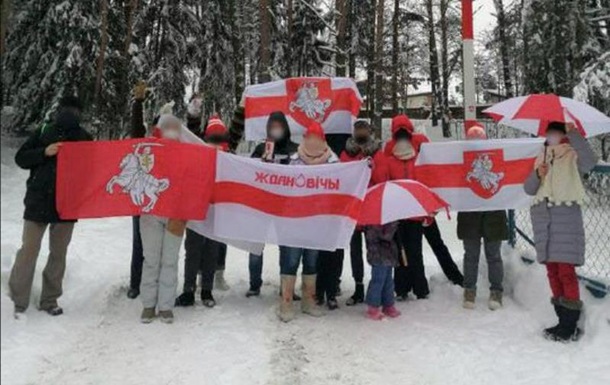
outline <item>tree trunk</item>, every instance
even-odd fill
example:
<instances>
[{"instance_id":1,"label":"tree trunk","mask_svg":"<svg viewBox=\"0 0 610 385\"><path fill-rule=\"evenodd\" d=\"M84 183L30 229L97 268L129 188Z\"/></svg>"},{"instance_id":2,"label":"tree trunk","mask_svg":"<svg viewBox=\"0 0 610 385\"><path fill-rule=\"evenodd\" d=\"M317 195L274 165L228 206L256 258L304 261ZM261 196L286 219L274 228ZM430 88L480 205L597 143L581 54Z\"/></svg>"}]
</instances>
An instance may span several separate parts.
<instances>
[{"instance_id":1,"label":"tree trunk","mask_svg":"<svg viewBox=\"0 0 610 385\"><path fill-rule=\"evenodd\" d=\"M285 53L285 69L286 77L288 78L292 77L292 36L294 25L294 7L293 0L288 0L287 5L287 41Z\"/></svg>"},{"instance_id":2,"label":"tree trunk","mask_svg":"<svg viewBox=\"0 0 610 385\"><path fill-rule=\"evenodd\" d=\"M394 8L392 24L392 77L391 90L392 106L393 114L397 114L399 109L398 86L398 78L399 66L398 62L399 40L399 17L400 13L399 0L394 0Z\"/></svg>"},{"instance_id":3,"label":"tree trunk","mask_svg":"<svg viewBox=\"0 0 610 385\"><path fill-rule=\"evenodd\" d=\"M260 28L260 56L259 67L260 71L259 80L262 83L271 81L270 70L270 46L271 42L270 19L269 11L270 0L259 0Z\"/></svg>"},{"instance_id":4,"label":"tree trunk","mask_svg":"<svg viewBox=\"0 0 610 385\"><path fill-rule=\"evenodd\" d=\"M347 6L348 18L346 30L348 31L346 39L349 43L348 52L348 57L349 77L355 80L356 74L356 55L354 51L353 36L354 10L352 2L354 0L347 0L348 5Z\"/></svg>"},{"instance_id":5,"label":"tree trunk","mask_svg":"<svg viewBox=\"0 0 610 385\"><path fill-rule=\"evenodd\" d=\"M450 72L448 54L448 21L447 17L448 5L449 0L441 0L440 5L441 29L441 47L442 81L442 89L440 101L442 113L442 129L444 137L449 137L451 136L449 124L449 116L450 112L449 107L449 99L448 95Z\"/></svg>"},{"instance_id":6,"label":"tree trunk","mask_svg":"<svg viewBox=\"0 0 610 385\"><path fill-rule=\"evenodd\" d=\"M374 120L374 125L377 130L377 137L381 137L381 131L382 117L384 102L383 83L384 79L383 56L384 55L383 48L384 16L384 0L377 0L377 10L376 14L377 20L375 42L375 71L376 79L375 83Z\"/></svg>"},{"instance_id":7,"label":"tree trunk","mask_svg":"<svg viewBox=\"0 0 610 385\"><path fill-rule=\"evenodd\" d=\"M107 22L108 10L108 0L100 0L100 12L101 16L100 37L100 51L97 58L96 69L96 74L95 89L94 96L95 104L99 112L100 95L101 91L105 56L108 40Z\"/></svg>"},{"instance_id":8,"label":"tree trunk","mask_svg":"<svg viewBox=\"0 0 610 385\"><path fill-rule=\"evenodd\" d=\"M440 87L439 80L439 69L436 45L436 40L434 22L433 0L426 0L426 6L428 17L429 48L430 74L431 88L432 94L431 103L432 125L435 126L438 124L437 110L438 92Z\"/></svg>"},{"instance_id":9,"label":"tree trunk","mask_svg":"<svg viewBox=\"0 0 610 385\"><path fill-rule=\"evenodd\" d=\"M129 70L130 58L129 49L131 45L133 32L133 21L138 5L138 0L129 0L126 11L126 31L122 55L121 74L121 82L118 86L119 91L120 105L123 110L122 116L127 116L129 109ZM123 124L120 128L122 132L129 131L130 127L125 128ZM114 132L118 135L118 130Z\"/></svg>"},{"instance_id":10,"label":"tree trunk","mask_svg":"<svg viewBox=\"0 0 610 385\"><path fill-rule=\"evenodd\" d=\"M0 13L1 11L0 18L0 58L4 54L6 33L8 20L10 19L11 7L11 0L1 0L0 5Z\"/></svg>"},{"instance_id":11,"label":"tree trunk","mask_svg":"<svg viewBox=\"0 0 610 385\"><path fill-rule=\"evenodd\" d=\"M336 68L335 70L336 76L342 77L346 77L346 51L347 53L346 40L347 12L347 0L336 0L335 5L335 21L337 33L337 52L335 57L336 63Z\"/></svg>"},{"instance_id":12,"label":"tree trunk","mask_svg":"<svg viewBox=\"0 0 610 385\"><path fill-rule=\"evenodd\" d=\"M504 82L505 94L507 98L513 97L513 89L512 80L510 72L509 44L506 32L507 24L503 2L502 0L494 0L494 3L496 10L498 25L500 51L502 66L502 74Z\"/></svg>"},{"instance_id":13,"label":"tree trunk","mask_svg":"<svg viewBox=\"0 0 610 385\"><path fill-rule=\"evenodd\" d=\"M374 119L374 102L375 94L374 96L375 84L375 46L374 42L375 38L375 24L376 4L376 0L370 0L368 17L369 15L369 28L367 60L367 89L366 93L367 99L367 106L368 116L371 121Z\"/></svg>"},{"instance_id":14,"label":"tree trunk","mask_svg":"<svg viewBox=\"0 0 610 385\"><path fill-rule=\"evenodd\" d=\"M245 71L243 59L243 54L244 50L243 40L239 31L238 22L235 20L242 20L243 16L243 4L237 0L231 0L229 4L229 14L228 16L231 22L231 26L233 55L233 61L235 80L234 86L235 104L239 104L245 85Z\"/></svg>"}]
</instances>

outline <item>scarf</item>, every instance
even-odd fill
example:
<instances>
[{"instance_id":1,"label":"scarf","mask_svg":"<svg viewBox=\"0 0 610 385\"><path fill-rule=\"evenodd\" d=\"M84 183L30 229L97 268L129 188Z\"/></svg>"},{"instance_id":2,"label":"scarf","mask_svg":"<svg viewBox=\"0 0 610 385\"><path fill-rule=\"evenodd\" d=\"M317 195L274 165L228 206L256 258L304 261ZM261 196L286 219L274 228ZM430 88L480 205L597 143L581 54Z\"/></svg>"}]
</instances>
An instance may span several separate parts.
<instances>
[{"instance_id":1,"label":"scarf","mask_svg":"<svg viewBox=\"0 0 610 385\"><path fill-rule=\"evenodd\" d=\"M326 143L327 142L321 142L324 146L316 146L313 148L309 148L302 142L298 147L298 155L303 162L308 165L314 165L323 164L327 163L332 154L332 152Z\"/></svg>"},{"instance_id":2,"label":"scarf","mask_svg":"<svg viewBox=\"0 0 610 385\"><path fill-rule=\"evenodd\" d=\"M577 165L577 154L573 148L568 144L561 144L547 147L546 152L546 159L544 159L544 152L538 156L535 162L536 169L545 161L549 166L549 171L541 183L537 193L534 199L534 204L540 203L541 201L548 200L550 206L554 204L559 205L564 204L568 206L572 205L573 203L582 204L586 196L586 194Z\"/></svg>"},{"instance_id":3,"label":"scarf","mask_svg":"<svg viewBox=\"0 0 610 385\"><path fill-rule=\"evenodd\" d=\"M349 138L346 143L345 152L351 157L355 157L359 155L366 157L373 156L380 148L380 143L372 138L370 138L367 142L360 144L355 141L354 138Z\"/></svg>"},{"instance_id":4,"label":"scarf","mask_svg":"<svg viewBox=\"0 0 610 385\"><path fill-rule=\"evenodd\" d=\"M398 141L394 146L392 153L397 159L402 160L409 160L415 157L416 153L414 148L410 141Z\"/></svg>"}]
</instances>

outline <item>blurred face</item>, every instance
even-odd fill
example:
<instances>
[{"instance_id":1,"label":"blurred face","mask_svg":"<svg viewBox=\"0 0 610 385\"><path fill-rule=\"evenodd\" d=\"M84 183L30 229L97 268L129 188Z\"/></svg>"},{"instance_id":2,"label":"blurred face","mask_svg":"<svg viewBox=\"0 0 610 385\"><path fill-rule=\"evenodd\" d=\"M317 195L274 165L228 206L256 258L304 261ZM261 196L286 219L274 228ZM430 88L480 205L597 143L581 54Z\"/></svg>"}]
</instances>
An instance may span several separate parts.
<instances>
[{"instance_id":1,"label":"blurred face","mask_svg":"<svg viewBox=\"0 0 610 385\"><path fill-rule=\"evenodd\" d=\"M359 128L354 130L354 140L359 144L363 144L367 142L369 140L370 136L370 131L366 128Z\"/></svg>"},{"instance_id":2,"label":"blurred face","mask_svg":"<svg viewBox=\"0 0 610 385\"><path fill-rule=\"evenodd\" d=\"M308 152L313 153L324 151L326 148L326 141L322 139L317 136L311 135L304 137L303 142L303 144Z\"/></svg>"},{"instance_id":3,"label":"blurred face","mask_svg":"<svg viewBox=\"0 0 610 385\"><path fill-rule=\"evenodd\" d=\"M269 135L271 139L277 140L281 140L284 136L284 129L280 122L272 122L270 127L269 130Z\"/></svg>"},{"instance_id":4,"label":"blurred face","mask_svg":"<svg viewBox=\"0 0 610 385\"><path fill-rule=\"evenodd\" d=\"M560 144L566 135L563 132L555 130L552 130L548 131L546 136L547 138L547 143L552 146Z\"/></svg>"},{"instance_id":5,"label":"blurred face","mask_svg":"<svg viewBox=\"0 0 610 385\"><path fill-rule=\"evenodd\" d=\"M180 137L181 125L178 121L173 121L166 123L162 129L163 137L167 139L177 140Z\"/></svg>"}]
</instances>

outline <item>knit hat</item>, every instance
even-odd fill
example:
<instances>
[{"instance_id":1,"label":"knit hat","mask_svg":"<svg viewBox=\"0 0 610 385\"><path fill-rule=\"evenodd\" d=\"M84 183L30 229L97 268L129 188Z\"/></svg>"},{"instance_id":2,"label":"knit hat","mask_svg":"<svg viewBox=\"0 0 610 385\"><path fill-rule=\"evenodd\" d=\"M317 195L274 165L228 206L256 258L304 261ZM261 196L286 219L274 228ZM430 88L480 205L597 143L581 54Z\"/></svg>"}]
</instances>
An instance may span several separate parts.
<instances>
[{"instance_id":1,"label":"knit hat","mask_svg":"<svg viewBox=\"0 0 610 385\"><path fill-rule=\"evenodd\" d=\"M466 139L471 140L480 140L487 139L487 136L485 131L483 127L478 123L476 123L476 124L472 126L467 130L466 135Z\"/></svg>"},{"instance_id":2,"label":"knit hat","mask_svg":"<svg viewBox=\"0 0 610 385\"><path fill-rule=\"evenodd\" d=\"M317 122L313 122L311 123L310 123L305 132L304 137L315 136L323 140L326 140L325 137L324 131L321 125Z\"/></svg>"},{"instance_id":3,"label":"knit hat","mask_svg":"<svg viewBox=\"0 0 610 385\"><path fill-rule=\"evenodd\" d=\"M207 125L204 136L206 137L227 135L227 129L225 125L216 113L209 118Z\"/></svg>"},{"instance_id":4,"label":"knit hat","mask_svg":"<svg viewBox=\"0 0 610 385\"><path fill-rule=\"evenodd\" d=\"M564 134L566 134L566 124L562 122L558 122L554 121L555 122L551 122L548 124L546 133L548 133L550 131L555 131L560 132Z\"/></svg>"},{"instance_id":5,"label":"knit hat","mask_svg":"<svg viewBox=\"0 0 610 385\"><path fill-rule=\"evenodd\" d=\"M414 127L411 121L406 115L403 114L395 116L392 120L391 127L392 136L393 135L401 129L405 129L408 133L412 134L414 131Z\"/></svg>"}]
</instances>

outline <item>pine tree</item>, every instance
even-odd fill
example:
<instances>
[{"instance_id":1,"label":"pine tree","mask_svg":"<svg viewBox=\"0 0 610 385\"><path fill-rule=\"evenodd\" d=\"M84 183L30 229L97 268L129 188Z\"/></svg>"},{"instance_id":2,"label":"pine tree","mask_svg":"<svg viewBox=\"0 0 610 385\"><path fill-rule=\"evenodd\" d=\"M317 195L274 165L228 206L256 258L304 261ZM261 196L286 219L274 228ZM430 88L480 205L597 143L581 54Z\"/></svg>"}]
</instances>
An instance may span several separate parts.
<instances>
[{"instance_id":1,"label":"pine tree","mask_svg":"<svg viewBox=\"0 0 610 385\"><path fill-rule=\"evenodd\" d=\"M66 94L78 95L84 103L86 113L90 113L89 108L93 100L95 69L99 38L99 1L87 0L72 2L57 0L42 2L35 0L28 0L21 3L14 18L15 22L7 38L6 51L3 57L3 77L5 100L16 109L14 126L22 132L38 124L52 112L59 99Z\"/></svg>"}]
</instances>

